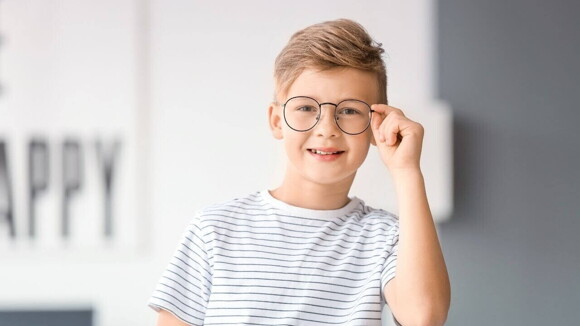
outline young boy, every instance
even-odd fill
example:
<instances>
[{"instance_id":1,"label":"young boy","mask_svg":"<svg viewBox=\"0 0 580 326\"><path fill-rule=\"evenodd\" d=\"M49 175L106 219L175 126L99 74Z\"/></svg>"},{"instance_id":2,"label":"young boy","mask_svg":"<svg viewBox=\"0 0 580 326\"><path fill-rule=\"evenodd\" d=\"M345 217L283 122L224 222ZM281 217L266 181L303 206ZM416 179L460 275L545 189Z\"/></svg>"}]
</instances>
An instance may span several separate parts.
<instances>
[{"instance_id":1,"label":"young boy","mask_svg":"<svg viewBox=\"0 0 580 326\"><path fill-rule=\"evenodd\" d=\"M284 180L277 189L252 192L246 196L200 209L187 227L175 253L149 301L149 306L159 312L158 325L380 325L382 307L387 302L397 322L403 325L441 325L445 322L450 302L450 287L446 268L427 200L419 162L423 136L423 126L406 118L401 110L387 105L385 68L381 56L384 51L358 23L344 18L313 25L295 33L276 59L274 76L275 88L274 100L268 108L269 124L274 137L283 141L288 159ZM367 156L370 144L377 147L383 162L393 176L400 211L398 215L366 205L361 198L347 196L357 171Z\"/></svg>"}]
</instances>

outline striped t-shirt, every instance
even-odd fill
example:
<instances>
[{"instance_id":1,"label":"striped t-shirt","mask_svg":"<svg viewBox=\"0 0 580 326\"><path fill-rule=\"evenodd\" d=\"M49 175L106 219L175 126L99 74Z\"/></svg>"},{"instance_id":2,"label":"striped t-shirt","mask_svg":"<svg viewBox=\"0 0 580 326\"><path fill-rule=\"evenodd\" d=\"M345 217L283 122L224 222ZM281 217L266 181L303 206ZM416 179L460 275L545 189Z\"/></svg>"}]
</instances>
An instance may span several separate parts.
<instances>
[{"instance_id":1,"label":"striped t-shirt","mask_svg":"<svg viewBox=\"0 0 580 326\"><path fill-rule=\"evenodd\" d=\"M157 311L165 309L184 322L195 325L381 325L381 312L384 305L383 290L385 284L395 276L399 230L398 218L395 214L368 206L360 198L353 196L345 207L333 210L315 210L290 205L273 197L267 189L225 202L200 209L187 227L175 252L149 300L149 306Z\"/></svg>"}]
</instances>

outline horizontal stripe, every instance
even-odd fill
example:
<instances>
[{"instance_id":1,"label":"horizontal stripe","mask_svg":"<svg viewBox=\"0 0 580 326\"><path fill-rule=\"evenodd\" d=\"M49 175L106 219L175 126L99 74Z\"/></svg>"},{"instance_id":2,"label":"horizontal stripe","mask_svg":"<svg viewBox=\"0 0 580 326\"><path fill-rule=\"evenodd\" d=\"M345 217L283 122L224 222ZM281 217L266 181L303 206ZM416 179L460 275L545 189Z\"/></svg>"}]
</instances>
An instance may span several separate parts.
<instances>
[{"instance_id":1,"label":"horizontal stripe","mask_svg":"<svg viewBox=\"0 0 580 326\"><path fill-rule=\"evenodd\" d=\"M334 322L332 321L328 321L328 318L324 320L319 320L304 318L296 317L292 317L291 320L302 321L315 322L323 324L340 324L342 325L355 320L371 320L380 321L380 314L378 318L350 318L346 320ZM288 317L271 316L265 315L253 315L249 314L243 316L250 317L270 319L288 319ZM215 315L217 316L211 316L217 318L232 317L228 315ZM234 318L238 316L233 316ZM337 318L332 318L335 319Z\"/></svg>"},{"instance_id":2,"label":"horizontal stripe","mask_svg":"<svg viewBox=\"0 0 580 326\"><path fill-rule=\"evenodd\" d=\"M321 278L342 279L355 282L368 281L368 278L362 278L358 279L345 277L341 276L329 276L318 273L317 274L303 273L278 272L265 271L251 270L241 270L225 269L217 268L213 271L218 272L224 271L227 272L232 272L228 275L233 275L245 273L258 273L275 274L284 276L285 275L294 275L287 279L291 282L292 277L300 275L301 276L313 276Z\"/></svg>"},{"instance_id":3,"label":"horizontal stripe","mask_svg":"<svg viewBox=\"0 0 580 326\"><path fill-rule=\"evenodd\" d=\"M221 258L225 257L226 258L234 259L251 259L282 262L288 263L311 263L322 264L328 266L337 267L341 267L347 265L361 267L372 266L376 264L373 262L366 264L359 264L350 262L346 262L339 264L334 264L323 261L315 261L304 259L287 260L283 259L273 258L269 257L251 256L232 256L221 254L218 256ZM292 268L291 264L287 266Z\"/></svg>"},{"instance_id":4,"label":"horizontal stripe","mask_svg":"<svg viewBox=\"0 0 580 326\"><path fill-rule=\"evenodd\" d=\"M346 272L356 274L366 274L369 272L367 271L360 271L340 269L341 270L335 269L328 269L319 267L297 266L302 270L316 270L326 272ZM288 266L271 264L267 264L245 263L239 263L231 262L223 261L225 262L220 262L220 264L227 265L240 266L238 267L247 266L263 266L278 267L286 269L290 268Z\"/></svg>"},{"instance_id":5,"label":"horizontal stripe","mask_svg":"<svg viewBox=\"0 0 580 326\"><path fill-rule=\"evenodd\" d=\"M273 293L263 292L259 292L253 291L255 292L246 292L243 294L254 296L260 295L263 296L282 297L289 298L293 298L288 300L291 302L298 302L297 298L302 299L310 299L323 301L327 302L344 303L350 303L358 301L360 298L349 300L343 300L332 298L322 298L318 296L304 295L293 295ZM226 295L229 297L233 295L237 295L240 293L231 292L215 291L212 295ZM361 296L361 298L367 296L373 299L376 294Z\"/></svg>"},{"instance_id":6,"label":"horizontal stripe","mask_svg":"<svg viewBox=\"0 0 580 326\"><path fill-rule=\"evenodd\" d=\"M307 288L303 288L287 287L270 285L252 284L218 284L214 283L213 288L224 287L233 287L236 289L240 289L244 287L261 288L276 289L280 289L298 291L306 291L315 292L313 291L324 293L328 293L340 295L346 295L350 296L355 295L368 291L369 288L363 288L358 292L346 292L327 290L323 289L319 289L311 287ZM238 291L233 293L239 293Z\"/></svg>"},{"instance_id":7,"label":"horizontal stripe","mask_svg":"<svg viewBox=\"0 0 580 326\"><path fill-rule=\"evenodd\" d=\"M238 277L220 277L220 279L233 280L242 280L247 281L251 280L264 281L268 281L285 282L292 283L292 282L304 285L315 284L333 286L337 287L341 287L355 289L361 286L355 286L325 282L309 281L307 282L299 280L283 279L268 278L246 277L242 278ZM214 288L220 285L218 284L214 284ZM239 285L242 286L247 286L245 285ZM311 287L306 287L309 288Z\"/></svg>"},{"instance_id":8,"label":"horizontal stripe","mask_svg":"<svg viewBox=\"0 0 580 326\"><path fill-rule=\"evenodd\" d=\"M347 224L340 224L332 220L325 220L313 218L306 218L294 215L283 214L271 209L257 210L258 211L264 211L265 213L254 214L242 211L234 211L222 209L217 210L205 211L204 216L234 217L238 217L238 215L252 217L250 220L255 221L264 222L275 221L273 220L262 220L254 219L255 217L266 216L291 219L311 222L316 221L320 222L321 225L329 224L333 224L336 226L348 227L353 226L361 227L369 223L363 223L363 218L355 219L353 215L349 215L349 218L341 219L340 221ZM369 220L376 220L379 222L387 222L398 219L395 216L389 215L390 219L384 220L382 214L370 213L364 215L364 219ZM278 219L277 222L311 228L318 228L320 225L311 225L287 222L282 219ZM361 215L361 212L356 212L357 217ZM331 228L329 229L336 230Z\"/></svg>"},{"instance_id":9,"label":"horizontal stripe","mask_svg":"<svg viewBox=\"0 0 580 326\"><path fill-rule=\"evenodd\" d=\"M355 248L347 247L341 244L320 244L315 241L306 243L302 242L296 242L281 240L268 239L256 237L242 236L236 236L238 237L223 233L215 232L213 233L217 234L215 235L225 236L229 238L248 239L252 239L262 241L278 242L283 243L295 245L315 245L321 247L340 247L344 249L352 250ZM355 244L364 244L367 246L372 245L378 243L382 243L386 241L379 240L372 243L350 242ZM267 233L249 232L258 235L272 235L271 233ZM298 238L303 239L314 240L318 238L318 237L314 238ZM247 232L245 231L236 231L239 232ZM283 234L275 234L281 236ZM232 229L228 231L233 231ZM292 238L297 238L296 236ZM325 239L320 239L323 241Z\"/></svg>"},{"instance_id":10,"label":"horizontal stripe","mask_svg":"<svg viewBox=\"0 0 580 326\"><path fill-rule=\"evenodd\" d=\"M375 310L377 309L372 310L368 309L365 310L361 309L353 313L341 314L338 313L334 314L327 314L318 312L302 311L302 313L310 314L318 316L327 316L336 318L337 317L346 317L351 316L356 313L367 312L374 312L380 314L381 310ZM215 311L225 310L229 312L231 311L233 315L211 315L211 317L237 316L239 312L236 310L249 310L253 308L253 306L248 306L246 307L232 307L214 308L214 312ZM289 309L278 309L262 308L261 311L279 312L277 313L284 312L297 312L293 309L287 310Z\"/></svg>"},{"instance_id":11,"label":"horizontal stripe","mask_svg":"<svg viewBox=\"0 0 580 326\"><path fill-rule=\"evenodd\" d=\"M232 300L226 300L212 299L212 302L223 302L234 303L248 302L259 303L265 303L279 305L296 305L296 302L283 302L268 300L254 300L256 299L251 300L247 299L247 300L240 299ZM331 309L338 310L342 311L351 309L353 306L347 308L334 306L314 304L310 303L301 303L301 306L308 306L327 309ZM378 304L374 301L367 302L359 302L358 305L374 305ZM298 297L301 298L303 297Z\"/></svg>"},{"instance_id":12,"label":"horizontal stripe","mask_svg":"<svg viewBox=\"0 0 580 326\"><path fill-rule=\"evenodd\" d=\"M337 258L329 255L325 256L321 256L305 254L300 253L296 254L290 254L286 252L275 252L263 250L251 249L233 249L228 247L216 246L214 247L222 250L230 252L248 252L270 254L275 255L279 255L287 257L289 256L303 257L326 258L330 258L338 261L348 259L353 260L351 259L359 260L372 259L376 259L379 255L364 257L353 256L349 257L343 254L344 258ZM259 247L259 245L254 245L255 246ZM244 257L249 257L247 256L241 256ZM254 244L250 244L248 245L252 245ZM319 251L322 252L324 251Z\"/></svg>"},{"instance_id":13,"label":"horizontal stripe","mask_svg":"<svg viewBox=\"0 0 580 326\"><path fill-rule=\"evenodd\" d=\"M253 225L245 224L228 222L224 220L216 219L206 219L204 220L208 223L214 222L226 224L236 227L247 227L257 229L271 229L294 232L317 234L323 233L329 236L340 237L348 236L353 237L371 238L373 236L367 236L360 234L363 232L388 231L391 228L380 228L369 230L359 229L361 230L349 230L357 233L353 235L346 233L341 233L331 234L319 229L318 227L316 231L303 231L305 230L298 231L296 227L292 228L279 227L280 222L274 221L266 221L269 222L275 223L278 225L266 226ZM327 228L333 231L342 232L346 230L338 230L329 227ZM205 215L208 216L228 217L230 216L224 215ZM380 225L383 226L384 223L380 222L370 226ZM240 218L236 218L237 222L247 220ZM220 226L212 226L215 228L220 228ZM251 221L254 222L260 222L258 221ZM295 223L296 225L300 224Z\"/></svg>"},{"instance_id":14,"label":"horizontal stripe","mask_svg":"<svg viewBox=\"0 0 580 326\"><path fill-rule=\"evenodd\" d=\"M362 252L376 252L376 248L368 249L363 249L344 247L342 247L350 251L340 252L333 249L323 249L303 248L292 248L277 246L266 245L262 243L242 243L238 242L236 243L227 241L224 239L220 239L218 243L223 243L231 245L240 246L256 246L265 248L269 248L289 250L293 250L297 251L304 250L326 253L333 252L342 255L347 255L352 254L353 251ZM231 237L228 235L219 233L218 235L223 236L230 238L237 239L248 239L261 240L263 239L252 237ZM383 244L385 241L376 241L378 242L365 244L368 246L376 244ZM213 248L218 246L211 246L208 250L208 252L213 252ZM387 239L387 243L391 241L393 237L392 238ZM211 240L208 244L210 244L215 240ZM290 242L285 243L295 244L296 243ZM325 247L332 247L330 246L322 246ZM284 242L282 241L275 241L278 242Z\"/></svg>"}]
</instances>

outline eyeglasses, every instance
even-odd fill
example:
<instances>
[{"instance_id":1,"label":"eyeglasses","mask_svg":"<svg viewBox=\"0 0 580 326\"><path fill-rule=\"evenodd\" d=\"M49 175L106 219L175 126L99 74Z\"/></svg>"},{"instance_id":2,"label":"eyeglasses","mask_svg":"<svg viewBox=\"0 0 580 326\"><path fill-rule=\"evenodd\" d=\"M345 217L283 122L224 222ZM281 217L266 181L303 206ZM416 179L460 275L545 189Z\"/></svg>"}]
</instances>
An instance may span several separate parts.
<instances>
[{"instance_id":1,"label":"eyeglasses","mask_svg":"<svg viewBox=\"0 0 580 326\"><path fill-rule=\"evenodd\" d=\"M283 110L284 118L288 126L295 131L304 132L314 128L319 121L323 105L333 105L335 108L334 115L334 119L340 130L349 135L356 135L364 132L370 126L373 109L371 109L370 105L360 100L352 99L347 99L336 104L329 102L319 103L313 98L306 96L296 96L287 100L283 105Z\"/></svg>"}]
</instances>

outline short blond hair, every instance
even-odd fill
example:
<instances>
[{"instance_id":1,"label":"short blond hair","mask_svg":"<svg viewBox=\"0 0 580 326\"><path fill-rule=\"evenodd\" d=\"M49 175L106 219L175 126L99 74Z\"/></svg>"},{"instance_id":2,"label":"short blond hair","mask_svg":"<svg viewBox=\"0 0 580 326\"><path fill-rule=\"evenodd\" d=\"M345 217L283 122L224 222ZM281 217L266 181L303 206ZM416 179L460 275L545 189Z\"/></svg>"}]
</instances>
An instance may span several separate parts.
<instances>
[{"instance_id":1,"label":"short blond hair","mask_svg":"<svg viewBox=\"0 0 580 326\"><path fill-rule=\"evenodd\" d=\"M292 84L305 69L316 69L325 70L340 67L348 67L376 73L379 89L379 102L387 105L387 78L385 65L382 56L383 52L382 43L378 43L373 40L363 26L353 20L341 18L336 20L327 21L309 26L293 34L289 41L276 58L274 68L274 79L275 85L274 102L278 93L286 94Z\"/></svg>"}]
</instances>

